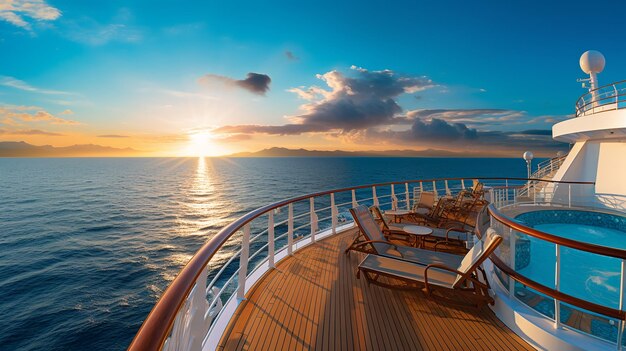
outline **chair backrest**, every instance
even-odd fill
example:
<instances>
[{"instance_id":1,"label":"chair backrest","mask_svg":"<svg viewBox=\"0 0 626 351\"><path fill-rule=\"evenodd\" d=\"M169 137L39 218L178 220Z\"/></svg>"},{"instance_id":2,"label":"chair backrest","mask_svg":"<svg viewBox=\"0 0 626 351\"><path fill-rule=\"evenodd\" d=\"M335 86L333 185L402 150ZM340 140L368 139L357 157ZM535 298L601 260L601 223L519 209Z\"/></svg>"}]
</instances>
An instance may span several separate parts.
<instances>
[{"instance_id":1,"label":"chair backrest","mask_svg":"<svg viewBox=\"0 0 626 351\"><path fill-rule=\"evenodd\" d=\"M484 241L479 241L466 255L457 269L462 274L458 274L453 285L454 289L464 282L466 278L472 274L495 250L502 241L502 237L495 232L491 227L486 232Z\"/></svg>"},{"instance_id":2,"label":"chair backrest","mask_svg":"<svg viewBox=\"0 0 626 351\"><path fill-rule=\"evenodd\" d=\"M487 206L483 206L477 215L476 229L475 232L478 238L482 239L485 234L486 236L486 233L490 225L490 217L488 212L488 208Z\"/></svg>"},{"instance_id":3,"label":"chair backrest","mask_svg":"<svg viewBox=\"0 0 626 351\"><path fill-rule=\"evenodd\" d=\"M380 221L382 226L383 231L384 230L389 230L389 226L386 220L379 207L375 206L370 206L370 211L373 215L374 219Z\"/></svg>"},{"instance_id":4,"label":"chair backrest","mask_svg":"<svg viewBox=\"0 0 626 351\"><path fill-rule=\"evenodd\" d=\"M434 207L435 197L435 196L434 192L428 191L422 191L420 194L419 200L415 203L413 207L413 211L416 212L420 208L426 208L430 210Z\"/></svg>"},{"instance_id":5,"label":"chair backrest","mask_svg":"<svg viewBox=\"0 0 626 351\"><path fill-rule=\"evenodd\" d=\"M482 196L483 188L484 188L484 184L480 182L478 182L474 187L472 192L474 196Z\"/></svg>"},{"instance_id":6,"label":"chair backrest","mask_svg":"<svg viewBox=\"0 0 626 351\"><path fill-rule=\"evenodd\" d=\"M356 207L349 210L355 222L361 231L366 237L369 241L389 241L384 237L383 233L376 223L376 222L366 205L360 205Z\"/></svg>"},{"instance_id":7,"label":"chair backrest","mask_svg":"<svg viewBox=\"0 0 626 351\"><path fill-rule=\"evenodd\" d=\"M444 212L446 211L446 207L447 203L446 203L445 199L440 199L437 203L435 207L433 208L429 214L429 216L433 217L433 218L437 219L443 216Z\"/></svg>"}]
</instances>

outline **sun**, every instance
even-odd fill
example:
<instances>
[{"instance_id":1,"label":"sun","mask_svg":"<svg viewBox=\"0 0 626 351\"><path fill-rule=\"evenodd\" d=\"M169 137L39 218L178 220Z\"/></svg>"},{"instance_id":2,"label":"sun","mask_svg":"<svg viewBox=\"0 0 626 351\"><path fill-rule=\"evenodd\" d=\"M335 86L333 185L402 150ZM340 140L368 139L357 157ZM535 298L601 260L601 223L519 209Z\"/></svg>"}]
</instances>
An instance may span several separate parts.
<instances>
[{"instance_id":1,"label":"sun","mask_svg":"<svg viewBox=\"0 0 626 351\"><path fill-rule=\"evenodd\" d=\"M210 156L219 156L225 154L225 150L218 145L214 140L213 136L207 132L200 132L196 133L189 134L189 144L186 153L191 156L203 157Z\"/></svg>"}]
</instances>

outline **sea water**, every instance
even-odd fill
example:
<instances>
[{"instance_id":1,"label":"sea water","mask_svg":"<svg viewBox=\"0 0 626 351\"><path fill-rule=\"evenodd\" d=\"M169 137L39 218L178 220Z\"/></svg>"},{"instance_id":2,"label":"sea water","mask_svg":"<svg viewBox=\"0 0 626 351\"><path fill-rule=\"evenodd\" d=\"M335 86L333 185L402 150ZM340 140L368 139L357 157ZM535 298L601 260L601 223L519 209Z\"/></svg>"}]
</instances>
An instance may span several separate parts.
<instances>
[{"instance_id":1,"label":"sea water","mask_svg":"<svg viewBox=\"0 0 626 351\"><path fill-rule=\"evenodd\" d=\"M79 158L69 159L0 159L0 350L124 350L160 295L198 248L227 223L263 204L306 193L356 185L390 181L444 177L525 177L526 169L523 159L453 158L347 158Z\"/></svg>"}]
</instances>

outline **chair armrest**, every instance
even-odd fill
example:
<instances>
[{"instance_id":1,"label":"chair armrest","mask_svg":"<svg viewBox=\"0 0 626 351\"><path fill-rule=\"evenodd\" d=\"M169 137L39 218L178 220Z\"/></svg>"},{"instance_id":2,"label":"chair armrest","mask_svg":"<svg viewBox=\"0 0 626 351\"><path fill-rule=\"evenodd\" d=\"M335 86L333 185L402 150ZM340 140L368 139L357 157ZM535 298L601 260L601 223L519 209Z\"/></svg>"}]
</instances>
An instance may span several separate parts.
<instances>
[{"instance_id":1,"label":"chair armrest","mask_svg":"<svg viewBox=\"0 0 626 351\"><path fill-rule=\"evenodd\" d=\"M360 246L368 244L380 243L388 245L397 250L397 245L391 243L387 241L377 240L367 240L369 241L364 241L360 242L356 245L354 246Z\"/></svg>"}]
</instances>

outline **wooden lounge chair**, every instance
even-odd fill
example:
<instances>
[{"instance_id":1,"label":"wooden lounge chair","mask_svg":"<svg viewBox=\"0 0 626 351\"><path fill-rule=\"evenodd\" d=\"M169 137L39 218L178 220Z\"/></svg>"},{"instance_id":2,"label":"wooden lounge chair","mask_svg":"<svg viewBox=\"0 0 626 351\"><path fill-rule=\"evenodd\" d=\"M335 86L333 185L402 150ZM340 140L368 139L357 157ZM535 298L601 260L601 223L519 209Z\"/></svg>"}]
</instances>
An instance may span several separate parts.
<instances>
[{"instance_id":1,"label":"wooden lounge chair","mask_svg":"<svg viewBox=\"0 0 626 351\"><path fill-rule=\"evenodd\" d=\"M388 222L378 207L373 206L369 208L377 222L378 222L383 233L388 239L394 239L404 241L411 244L416 244L412 241L417 238L413 235L406 232L404 228L411 225L415 225L415 223L406 222L404 223L398 223ZM473 230L463 226L458 225L456 226L452 226L443 230L433 230L433 233L428 237L435 241L435 250L442 245L448 245L465 246L466 241L471 237ZM458 224L454 222L450 222L450 224Z\"/></svg>"},{"instance_id":2,"label":"wooden lounge chair","mask_svg":"<svg viewBox=\"0 0 626 351\"><path fill-rule=\"evenodd\" d=\"M412 224L402 223L393 223L388 222L378 206L371 206L370 211L377 222L378 222L383 233L388 239L394 239L404 241L410 244L412 239L415 239L415 236L408 233L403 229L407 226Z\"/></svg>"},{"instance_id":3,"label":"wooden lounge chair","mask_svg":"<svg viewBox=\"0 0 626 351\"><path fill-rule=\"evenodd\" d=\"M439 262L430 263L426 266L402 260L374 254L368 254L358 266L357 279L362 272L368 281L380 285L393 288L412 288L423 287L422 290L428 297L444 299L453 304L473 306L479 308L486 303L493 304L493 300L488 293L489 286L486 280L482 283L476 274L480 270L484 274L480 267L483 262L491 255L502 241L502 237L490 228L487 232L483 241L479 241L466 255L458 266L443 264ZM381 276L402 282L399 286L379 280Z\"/></svg>"},{"instance_id":4,"label":"wooden lounge chair","mask_svg":"<svg viewBox=\"0 0 626 351\"><path fill-rule=\"evenodd\" d=\"M377 224L366 206L362 205L349 209L360 231L360 233L350 246L345 251L346 254L353 250L368 253L372 253L377 255L399 259L425 265L435 262L442 264L456 266L461 262L462 256L442 252L438 252L401 245L394 244L387 239L382 231Z\"/></svg>"},{"instance_id":5,"label":"wooden lounge chair","mask_svg":"<svg viewBox=\"0 0 626 351\"><path fill-rule=\"evenodd\" d=\"M431 191L421 191L419 199L412 208L411 213L416 214L428 214L432 210L435 205L435 193Z\"/></svg>"},{"instance_id":6,"label":"wooden lounge chair","mask_svg":"<svg viewBox=\"0 0 626 351\"><path fill-rule=\"evenodd\" d=\"M428 214L412 213L410 216L410 221L418 224L436 228L450 228L454 227L459 228L471 227L467 222L469 217L469 213L465 213L457 215L451 212L447 207L451 206L449 202L442 199L437 202L435 206Z\"/></svg>"}]
</instances>

